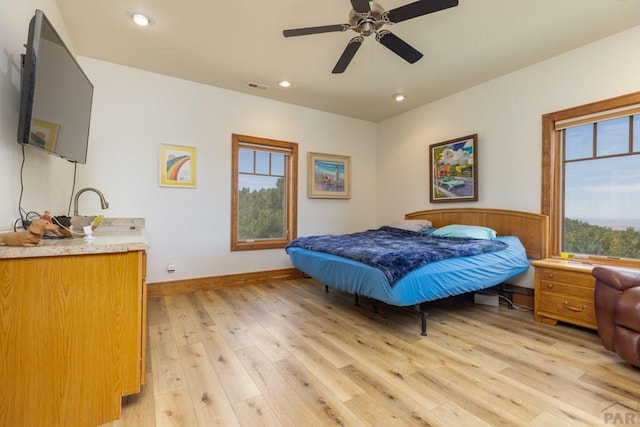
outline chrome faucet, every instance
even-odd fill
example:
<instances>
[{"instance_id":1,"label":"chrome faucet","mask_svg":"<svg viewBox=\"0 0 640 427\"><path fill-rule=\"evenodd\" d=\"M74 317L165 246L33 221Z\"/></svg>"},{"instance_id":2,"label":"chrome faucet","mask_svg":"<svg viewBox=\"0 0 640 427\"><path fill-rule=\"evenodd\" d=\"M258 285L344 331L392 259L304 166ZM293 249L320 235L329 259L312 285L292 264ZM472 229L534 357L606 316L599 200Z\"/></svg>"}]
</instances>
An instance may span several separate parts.
<instances>
[{"instance_id":1,"label":"chrome faucet","mask_svg":"<svg viewBox=\"0 0 640 427\"><path fill-rule=\"evenodd\" d=\"M75 196L74 201L74 216L78 216L78 202L79 196L83 193L87 191L93 191L99 196L102 210L103 209L107 209L109 207L109 203L106 200L103 194L98 189L91 187L87 187L78 191Z\"/></svg>"}]
</instances>

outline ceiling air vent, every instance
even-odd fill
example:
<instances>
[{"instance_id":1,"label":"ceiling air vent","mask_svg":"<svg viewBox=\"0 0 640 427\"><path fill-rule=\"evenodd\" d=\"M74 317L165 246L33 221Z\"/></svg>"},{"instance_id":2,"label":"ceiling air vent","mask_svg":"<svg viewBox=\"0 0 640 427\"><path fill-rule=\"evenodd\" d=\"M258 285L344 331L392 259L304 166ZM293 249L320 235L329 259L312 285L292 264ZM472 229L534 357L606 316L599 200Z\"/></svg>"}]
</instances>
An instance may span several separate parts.
<instances>
[{"instance_id":1,"label":"ceiling air vent","mask_svg":"<svg viewBox=\"0 0 640 427\"><path fill-rule=\"evenodd\" d=\"M251 82L249 82L248 85L250 87L256 89L266 90L269 89L269 86L262 84Z\"/></svg>"}]
</instances>

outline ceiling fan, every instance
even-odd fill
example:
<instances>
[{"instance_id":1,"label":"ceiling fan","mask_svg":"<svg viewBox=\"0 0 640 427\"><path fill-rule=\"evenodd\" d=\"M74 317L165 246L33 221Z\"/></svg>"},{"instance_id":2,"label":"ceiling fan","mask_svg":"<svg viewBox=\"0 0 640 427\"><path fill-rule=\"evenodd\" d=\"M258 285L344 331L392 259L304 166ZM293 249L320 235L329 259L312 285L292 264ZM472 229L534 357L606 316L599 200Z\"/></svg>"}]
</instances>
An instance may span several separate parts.
<instances>
[{"instance_id":1,"label":"ceiling fan","mask_svg":"<svg viewBox=\"0 0 640 427\"><path fill-rule=\"evenodd\" d=\"M349 14L349 23L283 30L284 37L298 36L331 32L342 32L350 29L359 34L350 40L331 73L337 74L344 72L364 40L368 36L375 33L377 41L407 61L412 64L419 60L423 55L407 43L386 29L380 29L385 25L390 25L431 13L457 6L459 0L420 0L387 11L375 1L361 0L351 0L352 9Z\"/></svg>"}]
</instances>

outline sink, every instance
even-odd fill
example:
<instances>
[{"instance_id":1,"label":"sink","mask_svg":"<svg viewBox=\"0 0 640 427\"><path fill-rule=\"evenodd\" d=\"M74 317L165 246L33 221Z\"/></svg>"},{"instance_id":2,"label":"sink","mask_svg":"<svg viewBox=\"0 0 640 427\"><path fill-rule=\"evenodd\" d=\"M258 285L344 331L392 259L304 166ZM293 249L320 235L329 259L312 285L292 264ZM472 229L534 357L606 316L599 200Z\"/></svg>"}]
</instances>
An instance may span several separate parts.
<instances>
[{"instance_id":1,"label":"sink","mask_svg":"<svg viewBox=\"0 0 640 427\"><path fill-rule=\"evenodd\" d=\"M97 225L93 228L92 235L97 236L102 236L112 234L117 234L130 233L141 228L131 223L114 222L111 220L105 220L101 218L98 218ZM71 220L73 235L73 237L82 237L85 235L84 231L84 227L92 224L97 217L95 216L74 216Z\"/></svg>"},{"instance_id":2,"label":"sink","mask_svg":"<svg viewBox=\"0 0 640 427\"><path fill-rule=\"evenodd\" d=\"M133 225L106 224L103 224L93 231L92 235L102 235L116 233L130 233L133 231L139 230L139 228Z\"/></svg>"},{"instance_id":3,"label":"sink","mask_svg":"<svg viewBox=\"0 0 640 427\"><path fill-rule=\"evenodd\" d=\"M83 228L86 226L90 226L93 222L97 216L73 216L70 220L71 226L69 227L72 233L72 237L76 238L81 237L85 235Z\"/></svg>"},{"instance_id":4,"label":"sink","mask_svg":"<svg viewBox=\"0 0 640 427\"><path fill-rule=\"evenodd\" d=\"M81 238L85 235L83 227L93 224L94 218L97 225L93 230L91 234L94 236L123 235L134 235L138 234L144 229L145 225L144 219L140 218L101 218L101 216L75 216L71 218L71 229L73 233L72 237L77 238Z\"/></svg>"},{"instance_id":5,"label":"sink","mask_svg":"<svg viewBox=\"0 0 640 427\"><path fill-rule=\"evenodd\" d=\"M82 232L83 228L83 227L93 224L91 223L95 220L96 216L75 216L70 219L71 226L72 226L74 231Z\"/></svg>"}]
</instances>

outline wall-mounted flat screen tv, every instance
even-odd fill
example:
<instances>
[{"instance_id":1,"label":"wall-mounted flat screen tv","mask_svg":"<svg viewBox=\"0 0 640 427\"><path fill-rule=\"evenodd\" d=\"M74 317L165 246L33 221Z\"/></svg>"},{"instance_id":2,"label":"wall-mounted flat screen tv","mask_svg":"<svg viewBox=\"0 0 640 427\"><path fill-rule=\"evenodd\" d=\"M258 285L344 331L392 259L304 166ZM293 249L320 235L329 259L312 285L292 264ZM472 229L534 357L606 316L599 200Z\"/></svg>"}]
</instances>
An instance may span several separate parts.
<instances>
[{"instance_id":1,"label":"wall-mounted flat screen tv","mask_svg":"<svg viewBox=\"0 0 640 427\"><path fill-rule=\"evenodd\" d=\"M86 163L93 92L93 85L80 67L74 56L41 10L37 10L30 23L22 70L21 85L21 98L18 129L18 142L40 149L73 162Z\"/></svg>"}]
</instances>

